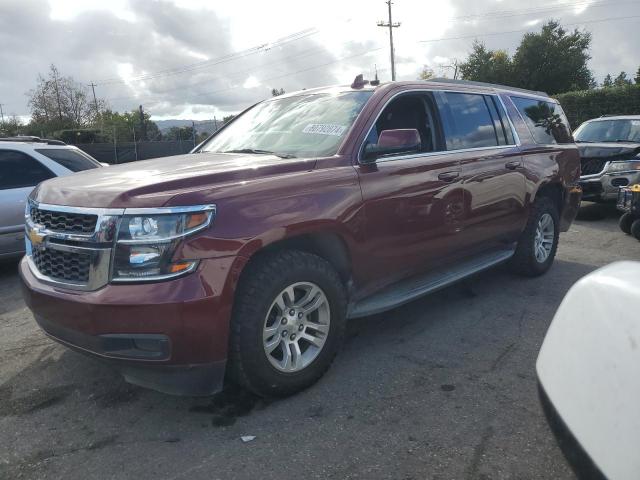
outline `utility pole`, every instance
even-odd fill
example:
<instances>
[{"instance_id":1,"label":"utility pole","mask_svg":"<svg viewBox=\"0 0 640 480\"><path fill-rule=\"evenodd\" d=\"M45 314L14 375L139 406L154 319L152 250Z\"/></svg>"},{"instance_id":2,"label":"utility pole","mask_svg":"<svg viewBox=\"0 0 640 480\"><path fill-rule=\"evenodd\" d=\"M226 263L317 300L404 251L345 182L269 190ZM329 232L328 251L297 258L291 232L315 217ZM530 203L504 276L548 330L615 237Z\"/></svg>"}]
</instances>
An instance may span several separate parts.
<instances>
[{"instance_id":1,"label":"utility pole","mask_svg":"<svg viewBox=\"0 0 640 480\"><path fill-rule=\"evenodd\" d=\"M54 83L56 95L58 111L59 115L59 120L62 121L62 117L61 106L59 90L57 74L57 69L53 65L52 70L54 78Z\"/></svg>"},{"instance_id":2,"label":"utility pole","mask_svg":"<svg viewBox=\"0 0 640 480\"><path fill-rule=\"evenodd\" d=\"M0 103L0 111L1 123L2 121L1 125L4 126L4 117L2 108L3 104Z\"/></svg>"},{"instance_id":3,"label":"utility pole","mask_svg":"<svg viewBox=\"0 0 640 480\"><path fill-rule=\"evenodd\" d=\"M389 31L390 52L391 70L392 81L396 81L395 68L394 50L393 41L393 28L397 28L401 26L401 22L392 22L392 4L391 0L387 0L386 2L388 6L388 22L380 21L377 24L377 26L382 27L388 27Z\"/></svg>"},{"instance_id":4,"label":"utility pole","mask_svg":"<svg viewBox=\"0 0 640 480\"><path fill-rule=\"evenodd\" d=\"M96 97L95 90L95 86L98 86L92 82L89 85L92 89L93 96L95 109L96 111L96 115L99 115L99 111Z\"/></svg>"},{"instance_id":5,"label":"utility pole","mask_svg":"<svg viewBox=\"0 0 640 480\"><path fill-rule=\"evenodd\" d=\"M456 80L458 79L459 64L457 59L454 59L452 64L450 65L443 65L442 68L445 69L454 69L454 74L453 79Z\"/></svg>"},{"instance_id":6,"label":"utility pole","mask_svg":"<svg viewBox=\"0 0 640 480\"><path fill-rule=\"evenodd\" d=\"M217 132L218 130L218 125L216 116L214 116L214 121L213 119L214 125L214 132Z\"/></svg>"},{"instance_id":7,"label":"utility pole","mask_svg":"<svg viewBox=\"0 0 640 480\"><path fill-rule=\"evenodd\" d=\"M145 119L144 115L143 106L141 105L140 104L139 109L140 126L141 132L141 141L147 141L147 132Z\"/></svg>"}]
</instances>

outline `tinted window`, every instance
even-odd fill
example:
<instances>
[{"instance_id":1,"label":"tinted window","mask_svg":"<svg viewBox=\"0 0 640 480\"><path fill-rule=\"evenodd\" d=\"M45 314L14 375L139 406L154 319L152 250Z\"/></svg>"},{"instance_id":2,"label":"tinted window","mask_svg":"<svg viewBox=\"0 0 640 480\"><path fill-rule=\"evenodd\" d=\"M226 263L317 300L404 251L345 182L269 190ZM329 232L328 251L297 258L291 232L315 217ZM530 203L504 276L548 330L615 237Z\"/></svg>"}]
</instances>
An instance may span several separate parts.
<instances>
[{"instance_id":1,"label":"tinted window","mask_svg":"<svg viewBox=\"0 0 640 480\"><path fill-rule=\"evenodd\" d=\"M494 126L498 135L498 140L500 145L511 145L515 143L512 131L500 102L493 96L485 96L485 100L490 111L491 116L494 121Z\"/></svg>"},{"instance_id":2,"label":"tinted window","mask_svg":"<svg viewBox=\"0 0 640 480\"><path fill-rule=\"evenodd\" d=\"M80 152L72 149L36 149L37 152L48 157L52 160L73 172L76 172L100 167L99 163L91 158Z\"/></svg>"},{"instance_id":3,"label":"tinted window","mask_svg":"<svg viewBox=\"0 0 640 480\"><path fill-rule=\"evenodd\" d=\"M441 109L444 117L448 119L444 125L447 150L452 150L496 146L500 144L495 126L486 101L483 95L476 94L454 93L447 92L442 94L443 104Z\"/></svg>"},{"instance_id":4,"label":"tinted window","mask_svg":"<svg viewBox=\"0 0 640 480\"><path fill-rule=\"evenodd\" d=\"M556 103L525 98L516 97L512 97L512 100L525 121L536 143L541 144L572 143L572 139L567 120L560 106Z\"/></svg>"},{"instance_id":5,"label":"tinted window","mask_svg":"<svg viewBox=\"0 0 640 480\"><path fill-rule=\"evenodd\" d=\"M45 180L54 176L50 171L36 160L29 156L20 152L10 151L0 151L0 189L7 189L34 186Z\"/></svg>"}]
</instances>

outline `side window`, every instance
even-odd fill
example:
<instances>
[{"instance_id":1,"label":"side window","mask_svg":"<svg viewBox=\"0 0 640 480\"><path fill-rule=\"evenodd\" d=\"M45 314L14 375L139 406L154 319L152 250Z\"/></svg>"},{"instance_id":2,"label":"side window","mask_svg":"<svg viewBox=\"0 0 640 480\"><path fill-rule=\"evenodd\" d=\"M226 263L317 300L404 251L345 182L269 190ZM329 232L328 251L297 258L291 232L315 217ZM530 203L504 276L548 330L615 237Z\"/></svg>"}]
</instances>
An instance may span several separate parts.
<instances>
[{"instance_id":1,"label":"side window","mask_svg":"<svg viewBox=\"0 0 640 480\"><path fill-rule=\"evenodd\" d=\"M519 97L511 97L514 104L522 116L534 139L539 144L555 144L572 143L572 137L568 122L561 107L557 104L553 102Z\"/></svg>"},{"instance_id":2,"label":"side window","mask_svg":"<svg viewBox=\"0 0 640 480\"><path fill-rule=\"evenodd\" d=\"M49 170L33 158L21 152L4 150L0 151L0 190L35 186L41 182L55 176Z\"/></svg>"},{"instance_id":3,"label":"side window","mask_svg":"<svg viewBox=\"0 0 640 480\"><path fill-rule=\"evenodd\" d=\"M489 109L498 137L498 141L500 145L513 145L515 142L511 128L505 115L506 115L502 106L495 96L490 95L486 95L485 100Z\"/></svg>"},{"instance_id":4,"label":"side window","mask_svg":"<svg viewBox=\"0 0 640 480\"><path fill-rule=\"evenodd\" d=\"M406 129L417 129L420 135L421 147L420 152L432 152L438 150L438 129L433 100L431 94L425 93L407 93L399 96L386 105L367 136L364 146L376 144L380 133L385 130Z\"/></svg>"},{"instance_id":5,"label":"side window","mask_svg":"<svg viewBox=\"0 0 640 480\"><path fill-rule=\"evenodd\" d=\"M485 96L480 94L475 94L444 92L439 97L439 105L442 115L445 119L444 128L447 150L453 150L497 146L505 143L504 136L500 142L495 122L499 121L495 112L496 118L492 118Z\"/></svg>"}]
</instances>

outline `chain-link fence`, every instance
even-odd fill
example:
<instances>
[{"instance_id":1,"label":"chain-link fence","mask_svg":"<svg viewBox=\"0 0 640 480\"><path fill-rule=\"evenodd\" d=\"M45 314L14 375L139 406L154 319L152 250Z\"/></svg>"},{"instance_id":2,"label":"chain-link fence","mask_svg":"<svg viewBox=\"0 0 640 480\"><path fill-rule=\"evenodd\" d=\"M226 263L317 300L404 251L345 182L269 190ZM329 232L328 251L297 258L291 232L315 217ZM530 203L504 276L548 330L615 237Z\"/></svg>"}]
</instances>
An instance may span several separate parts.
<instances>
[{"instance_id":1,"label":"chain-link fence","mask_svg":"<svg viewBox=\"0 0 640 480\"><path fill-rule=\"evenodd\" d=\"M84 151L100 162L115 164L175 155L186 154L194 148L194 143L186 141L155 141L151 142L132 142L114 143L96 143L76 144L76 146Z\"/></svg>"}]
</instances>

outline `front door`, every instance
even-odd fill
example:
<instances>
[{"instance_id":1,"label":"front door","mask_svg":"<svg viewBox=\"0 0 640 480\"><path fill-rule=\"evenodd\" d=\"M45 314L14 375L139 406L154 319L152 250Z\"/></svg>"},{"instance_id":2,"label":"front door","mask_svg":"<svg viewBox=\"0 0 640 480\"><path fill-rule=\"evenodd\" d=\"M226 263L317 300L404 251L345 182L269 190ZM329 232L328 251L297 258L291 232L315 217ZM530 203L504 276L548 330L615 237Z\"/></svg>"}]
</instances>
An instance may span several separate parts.
<instances>
[{"instance_id":1,"label":"front door","mask_svg":"<svg viewBox=\"0 0 640 480\"><path fill-rule=\"evenodd\" d=\"M418 130L422 140L422 151L408 154L387 155L371 162L361 161L356 167L360 180L364 204L366 223L366 241L364 245L369 260L363 268L364 291L368 293L398 280L437 266L451 259L459 250L456 245L463 205L462 181L459 162L456 156L441 151L441 136L433 100L430 94L407 93L395 98L385 108L373 126L367 141L375 143L379 131L404 128L414 128Z\"/></svg>"}]
</instances>

